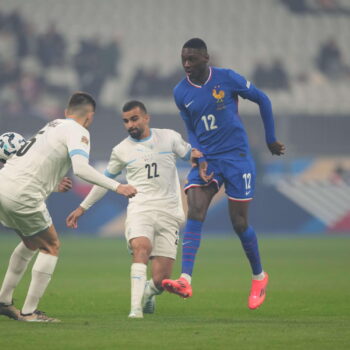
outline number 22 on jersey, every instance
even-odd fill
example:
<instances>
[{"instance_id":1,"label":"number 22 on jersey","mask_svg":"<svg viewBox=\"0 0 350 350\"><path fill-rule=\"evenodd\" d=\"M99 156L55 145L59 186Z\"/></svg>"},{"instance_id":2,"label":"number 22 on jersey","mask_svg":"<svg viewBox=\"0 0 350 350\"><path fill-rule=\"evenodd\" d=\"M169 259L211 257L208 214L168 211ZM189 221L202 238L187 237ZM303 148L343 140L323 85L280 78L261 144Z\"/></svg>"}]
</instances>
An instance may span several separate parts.
<instances>
[{"instance_id":1,"label":"number 22 on jersey","mask_svg":"<svg viewBox=\"0 0 350 350\"><path fill-rule=\"evenodd\" d=\"M146 164L145 167L147 170L147 178L149 179L159 177L159 175L157 171L157 163L154 163L150 164Z\"/></svg>"}]
</instances>

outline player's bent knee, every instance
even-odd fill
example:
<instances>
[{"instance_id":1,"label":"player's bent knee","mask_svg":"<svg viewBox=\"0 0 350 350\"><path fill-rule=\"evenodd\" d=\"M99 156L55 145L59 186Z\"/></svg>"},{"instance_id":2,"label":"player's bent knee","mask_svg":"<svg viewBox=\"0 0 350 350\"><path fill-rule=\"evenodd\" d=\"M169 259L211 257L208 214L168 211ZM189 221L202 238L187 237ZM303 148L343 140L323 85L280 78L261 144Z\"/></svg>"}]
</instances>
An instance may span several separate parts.
<instances>
[{"instance_id":1,"label":"player's bent knee","mask_svg":"<svg viewBox=\"0 0 350 350\"><path fill-rule=\"evenodd\" d=\"M37 243L38 242L34 242L27 239L23 237L22 238L22 242L24 243L25 247L33 251L36 251L39 247Z\"/></svg>"},{"instance_id":2,"label":"player's bent knee","mask_svg":"<svg viewBox=\"0 0 350 350\"><path fill-rule=\"evenodd\" d=\"M193 220L199 221L202 222L205 220L206 215L206 211L201 208L197 207L193 207L188 209L188 219Z\"/></svg>"},{"instance_id":3,"label":"player's bent knee","mask_svg":"<svg viewBox=\"0 0 350 350\"><path fill-rule=\"evenodd\" d=\"M40 250L51 255L58 256L60 248L60 241L57 239L53 239L55 240L51 240L44 243L42 245L40 248Z\"/></svg>"},{"instance_id":4,"label":"player's bent knee","mask_svg":"<svg viewBox=\"0 0 350 350\"><path fill-rule=\"evenodd\" d=\"M146 264L149 258L150 253L150 249L148 247L144 246L135 246L137 247L132 247L133 261L135 262L144 263Z\"/></svg>"},{"instance_id":5,"label":"player's bent knee","mask_svg":"<svg viewBox=\"0 0 350 350\"><path fill-rule=\"evenodd\" d=\"M149 253L148 255L149 250L144 247L139 247L131 249L133 250L133 255L136 256L145 256L147 255L148 257Z\"/></svg>"},{"instance_id":6,"label":"player's bent knee","mask_svg":"<svg viewBox=\"0 0 350 350\"><path fill-rule=\"evenodd\" d=\"M243 218L236 218L236 219L233 223L233 227L235 232L239 235L244 233L247 230L248 226L248 222Z\"/></svg>"}]
</instances>

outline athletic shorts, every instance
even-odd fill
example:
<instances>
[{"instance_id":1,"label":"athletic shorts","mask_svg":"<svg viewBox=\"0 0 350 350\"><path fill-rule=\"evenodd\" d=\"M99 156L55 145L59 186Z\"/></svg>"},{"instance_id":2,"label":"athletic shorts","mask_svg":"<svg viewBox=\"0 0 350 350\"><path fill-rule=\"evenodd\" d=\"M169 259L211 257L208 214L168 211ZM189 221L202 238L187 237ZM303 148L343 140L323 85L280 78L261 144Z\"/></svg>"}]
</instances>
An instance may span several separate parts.
<instances>
[{"instance_id":1,"label":"athletic shorts","mask_svg":"<svg viewBox=\"0 0 350 350\"><path fill-rule=\"evenodd\" d=\"M182 223L180 220L160 212L152 211L129 214L126 220L125 226L125 234L129 249L130 249L130 240L139 237L146 237L151 241L152 247L151 257L158 256L166 257L176 259L177 249L179 238L179 228Z\"/></svg>"},{"instance_id":2,"label":"athletic shorts","mask_svg":"<svg viewBox=\"0 0 350 350\"><path fill-rule=\"evenodd\" d=\"M225 192L230 200L237 201L248 201L253 199L255 188L255 181L256 177L255 166L253 159L249 157L249 158L237 160L227 159L219 159L207 160L208 166L207 174L214 172L214 177L210 183L206 183L200 178L198 167L193 167L190 172L187 178L187 182L184 188L186 192L189 188L207 186L212 183L216 183L218 190L224 184L225 188Z\"/></svg>"},{"instance_id":3,"label":"athletic shorts","mask_svg":"<svg viewBox=\"0 0 350 350\"><path fill-rule=\"evenodd\" d=\"M43 202L37 207L28 207L23 204L17 202L2 195L0 197L0 222L5 226L13 229L18 233L24 236L32 236L48 228L52 225L52 220L45 203Z\"/></svg>"}]
</instances>

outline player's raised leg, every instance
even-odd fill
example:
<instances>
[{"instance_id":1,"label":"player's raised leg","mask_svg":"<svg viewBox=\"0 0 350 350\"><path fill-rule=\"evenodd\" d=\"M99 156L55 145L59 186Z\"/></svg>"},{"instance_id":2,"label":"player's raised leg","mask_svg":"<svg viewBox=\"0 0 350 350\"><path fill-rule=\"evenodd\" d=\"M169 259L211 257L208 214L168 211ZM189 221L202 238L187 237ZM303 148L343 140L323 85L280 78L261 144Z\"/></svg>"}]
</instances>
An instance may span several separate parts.
<instances>
[{"instance_id":1,"label":"player's raised leg","mask_svg":"<svg viewBox=\"0 0 350 350\"><path fill-rule=\"evenodd\" d=\"M165 279L162 283L163 288L167 290L168 292L176 294L184 298L191 297L192 293L191 280L196 256L200 246L203 222L204 222L210 203L217 190L216 184L212 183L210 186L196 187L189 188L187 192L188 208L188 218L184 230L182 242L182 272L180 278L176 280Z\"/></svg>"},{"instance_id":2,"label":"player's raised leg","mask_svg":"<svg viewBox=\"0 0 350 350\"><path fill-rule=\"evenodd\" d=\"M248 301L248 307L251 309L256 309L264 302L266 294L266 288L268 281L268 275L263 270L260 258L257 236L253 228L248 225L248 213L249 201L229 200L229 210L232 223L234 229L241 241L242 246L249 261L252 271L252 285Z\"/></svg>"},{"instance_id":3,"label":"player's raised leg","mask_svg":"<svg viewBox=\"0 0 350 350\"><path fill-rule=\"evenodd\" d=\"M152 251L152 245L149 239L146 237L140 236L142 237L137 237L130 240L129 243L133 253L133 261L131 267L131 309L129 314L129 318L143 318L142 303L142 298L144 293L147 276L147 265L151 251Z\"/></svg>"},{"instance_id":4,"label":"player's raised leg","mask_svg":"<svg viewBox=\"0 0 350 350\"><path fill-rule=\"evenodd\" d=\"M58 322L60 320L46 316L42 311L38 311L37 309L39 302L45 291L51 279L53 273L55 269L58 258L60 242L59 241L57 232L52 224L49 228L33 236L25 237L21 237L24 243L30 250L39 249L39 253L32 269L32 277L28 291L21 313L20 320L28 322Z\"/></svg>"},{"instance_id":5,"label":"player's raised leg","mask_svg":"<svg viewBox=\"0 0 350 350\"><path fill-rule=\"evenodd\" d=\"M30 261L37 251L37 250L28 249L22 241L14 250L9 261L8 267L0 292L0 315L4 315L17 320L20 315L20 311L13 304L13 293L17 285L23 276L24 272L25 272Z\"/></svg>"},{"instance_id":6,"label":"player's raised leg","mask_svg":"<svg viewBox=\"0 0 350 350\"><path fill-rule=\"evenodd\" d=\"M149 314L154 313L155 309L155 299L156 295L160 295L163 291L162 282L164 279L168 279L171 275L172 270L174 261L174 259L167 257L160 256L156 256L152 258L152 278L148 281L147 281L144 293L143 302L143 312Z\"/></svg>"}]
</instances>

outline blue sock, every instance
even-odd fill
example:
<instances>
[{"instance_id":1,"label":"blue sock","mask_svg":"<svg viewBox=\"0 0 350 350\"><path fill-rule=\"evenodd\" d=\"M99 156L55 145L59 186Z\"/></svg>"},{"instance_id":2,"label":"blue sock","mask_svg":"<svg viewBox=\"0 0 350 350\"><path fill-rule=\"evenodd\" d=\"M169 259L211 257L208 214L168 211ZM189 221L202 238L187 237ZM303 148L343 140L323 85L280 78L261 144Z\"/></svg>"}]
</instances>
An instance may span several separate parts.
<instances>
[{"instance_id":1,"label":"blue sock","mask_svg":"<svg viewBox=\"0 0 350 350\"><path fill-rule=\"evenodd\" d=\"M238 235L241 241L243 247L252 269L253 274L256 275L260 274L263 270L262 269L262 265L261 265L259 252L258 243L255 231L254 230L251 226L248 226L247 230L243 233Z\"/></svg>"},{"instance_id":2,"label":"blue sock","mask_svg":"<svg viewBox=\"0 0 350 350\"><path fill-rule=\"evenodd\" d=\"M182 272L192 276L192 273L197 252L200 245L202 227L203 223L199 221L195 220L188 219L185 227L183 235L182 248Z\"/></svg>"}]
</instances>

